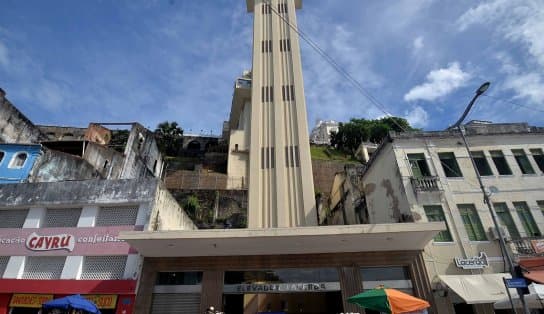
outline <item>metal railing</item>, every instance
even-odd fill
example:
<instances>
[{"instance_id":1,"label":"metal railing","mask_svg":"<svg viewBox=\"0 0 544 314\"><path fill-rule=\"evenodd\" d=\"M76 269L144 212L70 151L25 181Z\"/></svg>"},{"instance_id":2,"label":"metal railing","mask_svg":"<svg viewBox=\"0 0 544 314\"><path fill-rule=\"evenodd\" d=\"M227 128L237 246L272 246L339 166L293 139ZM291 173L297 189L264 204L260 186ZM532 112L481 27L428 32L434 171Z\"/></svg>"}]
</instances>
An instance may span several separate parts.
<instances>
[{"instance_id":1,"label":"metal railing","mask_svg":"<svg viewBox=\"0 0 544 314\"><path fill-rule=\"evenodd\" d=\"M432 176L428 176L426 177L410 177L410 180L413 187L415 191L439 191L440 189L438 181L439 181L438 177Z\"/></svg>"},{"instance_id":2,"label":"metal railing","mask_svg":"<svg viewBox=\"0 0 544 314\"><path fill-rule=\"evenodd\" d=\"M514 239L510 241L510 248L514 257L527 257L540 256L544 256L544 237L532 237L529 238Z\"/></svg>"}]
</instances>

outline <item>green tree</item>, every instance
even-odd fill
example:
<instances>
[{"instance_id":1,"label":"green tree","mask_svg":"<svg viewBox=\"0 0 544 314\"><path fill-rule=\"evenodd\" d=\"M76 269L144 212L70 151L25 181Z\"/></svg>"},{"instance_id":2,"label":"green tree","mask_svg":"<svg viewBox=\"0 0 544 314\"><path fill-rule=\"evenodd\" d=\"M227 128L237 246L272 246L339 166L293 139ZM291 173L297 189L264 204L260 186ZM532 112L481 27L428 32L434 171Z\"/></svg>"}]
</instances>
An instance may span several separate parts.
<instances>
[{"instance_id":1,"label":"green tree","mask_svg":"<svg viewBox=\"0 0 544 314\"><path fill-rule=\"evenodd\" d=\"M171 122L165 121L157 125L155 132L155 134L159 148L162 154L170 156L174 156L177 155L179 148L182 144L183 129L179 126L177 122Z\"/></svg>"},{"instance_id":2,"label":"green tree","mask_svg":"<svg viewBox=\"0 0 544 314\"><path fill-rule=\"evenodd\" d=\"M383 117L385 118L371 120L352 118L348 123L340 123L337 132L331 132L331 144L338 149L353 154L362 142L367 142L380 143L387 135L389 131L394 131L399 132L415 130L410 125L406 119L398 117Z\"/></svg>"}]
</instances>

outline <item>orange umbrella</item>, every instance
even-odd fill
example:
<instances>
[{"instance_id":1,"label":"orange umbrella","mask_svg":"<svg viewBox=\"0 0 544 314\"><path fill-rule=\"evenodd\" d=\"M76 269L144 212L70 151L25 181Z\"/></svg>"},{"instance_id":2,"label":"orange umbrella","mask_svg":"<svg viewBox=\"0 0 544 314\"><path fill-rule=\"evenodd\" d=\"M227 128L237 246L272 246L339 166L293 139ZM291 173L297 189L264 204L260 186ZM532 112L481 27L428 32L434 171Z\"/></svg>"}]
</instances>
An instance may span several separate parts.
<instances>
[{"instance_id":1,"label":"orange umbrella","mask_svg":"<svg viewBox=\"0 0 544 314\"><path fill-rule=\"evenodd\" d=\"M398 314L419 311L430 307L430 304L426 301L394 289L377 288L372 290L367 291L348 298L348 302L357 304L361 307L392 314Z\"/></svg>"}]
</instances>

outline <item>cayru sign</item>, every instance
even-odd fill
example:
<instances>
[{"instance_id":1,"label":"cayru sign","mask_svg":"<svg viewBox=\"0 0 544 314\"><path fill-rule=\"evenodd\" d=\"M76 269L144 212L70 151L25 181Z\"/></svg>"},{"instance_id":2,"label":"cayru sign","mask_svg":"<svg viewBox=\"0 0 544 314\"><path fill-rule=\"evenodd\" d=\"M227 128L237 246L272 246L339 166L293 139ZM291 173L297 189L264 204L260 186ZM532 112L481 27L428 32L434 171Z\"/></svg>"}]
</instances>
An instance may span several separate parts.
<instances>
[{"instance_id":1,"label":"cayru sign","mask_svg":"<svg viewBox=\"0 0 544 314\"><path fill-rule=\"evenodd\" d=\"M457 267L465 269L481 269L489 266L488 258L485 252L480 252L480 255L475 257L465 258L455 257L454 260Z\"/></svg>"},{"instance_id":2,"label":"cayru sign","mask_svg":"<svg viewBox=\"0 0 544 314\"><path fill-rule=\"evenodd\" d=\"M34 232L29 235L25 243L27 248L34 251L62 250L73 251L75 244L75 239L73 235L65 234L52 235L44 236L39 235Z\"/></svg>"}]
</instances>

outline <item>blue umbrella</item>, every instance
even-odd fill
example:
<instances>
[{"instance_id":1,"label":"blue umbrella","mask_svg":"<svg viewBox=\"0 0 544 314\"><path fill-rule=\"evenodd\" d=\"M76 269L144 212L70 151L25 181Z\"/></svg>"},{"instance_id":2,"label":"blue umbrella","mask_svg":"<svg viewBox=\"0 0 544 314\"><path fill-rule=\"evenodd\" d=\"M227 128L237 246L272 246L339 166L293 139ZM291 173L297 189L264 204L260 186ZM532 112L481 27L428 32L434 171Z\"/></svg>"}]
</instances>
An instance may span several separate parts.
<instances>
[{"instance_id":1,"label":"blue umbrella","mask_svg":"<svg viewBox=\"0 0 544 314\"><path fill-rule=\"evenodd\" d=\"M94 303L82 297L81 295L77 294L78 295L73 295L57 299L52 300L45 303L41 306L45 309L63 309L67 310L72 309L83 310L93 314L102 314Z\"/></svg>"}]
</instances>

